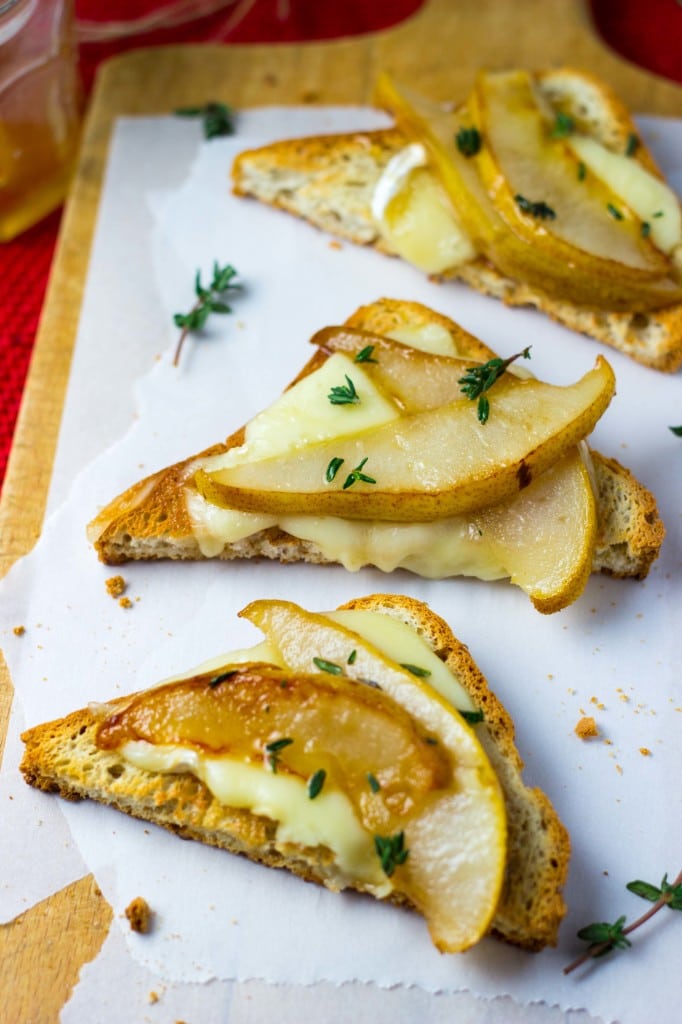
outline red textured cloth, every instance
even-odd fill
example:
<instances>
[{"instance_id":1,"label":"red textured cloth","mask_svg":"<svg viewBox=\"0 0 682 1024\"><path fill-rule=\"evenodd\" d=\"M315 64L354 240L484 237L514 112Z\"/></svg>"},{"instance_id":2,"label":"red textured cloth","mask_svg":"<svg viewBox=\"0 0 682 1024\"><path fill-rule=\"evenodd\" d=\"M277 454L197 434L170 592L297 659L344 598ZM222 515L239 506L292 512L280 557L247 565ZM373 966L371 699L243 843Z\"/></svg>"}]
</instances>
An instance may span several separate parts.
<instances>
[{"instance_id":1,"label":"red textured cloth","mask_svg":"<svg viewBox=\"0 0 682 1024\"><path fill-rule=\"evenodd\" d=\"M315 0L242 0L236 5L184 25L105 42L89 42L81 46L81 71L86 93L90 89L98 63L104 59L131 47L182 42L210 41L230 43L279 42L339 38L387 28L404 20L419 9L423 0L346 0L340 3L326 3ZM0 244L0 486L3 478L46 286L59 223L59 214L54 214L13 242ZM627 59L675 81L682 82L682 6L675 0L618 0L590 0L596 29L607 43ZM91 22L138 19L164 6L159 0L114 0L104 5L99 0L75 0L78 20Z\"/></svg>"}]
</instances>

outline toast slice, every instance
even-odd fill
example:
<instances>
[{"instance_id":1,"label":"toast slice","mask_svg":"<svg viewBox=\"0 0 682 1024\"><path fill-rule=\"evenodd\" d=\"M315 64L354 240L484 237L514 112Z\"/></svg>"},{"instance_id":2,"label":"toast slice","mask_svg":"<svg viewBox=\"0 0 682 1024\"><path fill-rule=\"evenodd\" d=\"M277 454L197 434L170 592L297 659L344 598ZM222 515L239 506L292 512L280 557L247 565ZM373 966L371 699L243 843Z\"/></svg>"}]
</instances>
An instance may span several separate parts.
<instances>
[{"instance_id":1,"label":"toast slice","mask_svg":"<svg viewBox=\"0 0 682 1024\"><path fill-rule=\"evenodd\" d=\"M90 524L87 532L101 560L113 566L131 560L162 559L198 559L213 557L226 560L261 557L287 562L325 563L331 561L312 539L303 539L273 525L247 531L242 538L228 542L211 542L211 547L197 534L188 506L200 499L192 479L204 460L242 444L245 430L235 432L227 441L145 478L114 499ZM592 570L622 577L645 578L660 548L665 533L653 495L617 462L592 451L597 504L597 534ZM347 320L347 326L383 336L423 330L440 332L450 338L456 352L469 360L486 361L494 355L485 345L447 318L417 303L384 299L359 309ZM296 380L318 367L324 357L318 350Z\"/></svg>"},{"instance_id":2,"label":"toast slice","mask_svg":"<svg viewBox=\"0 0 682 1024\"><path fill-rule=\"evenodd\" d=\"M231 807L217 799L195 772L178 770L167 772L141 767L118 747L108 748L97 731L121 728L121 716L137 695L101 707L79 710L62 719L29 729L23 736L25 748L21 769L28 784L71 800L92 799L194 839L241 854L272 867L284 867L304 878L335 890L350 887L408 905L419 904L397 869L388 892L341 867L331 849L323 844L312 846L292 839L290 826L287 841L277 839L278 821L243 807ZM376 594L347 603L342 611L372 613L374 621L389 618L405 625L448 670L448 679L462 689L456 701L468 700L483 716L477 725L465 725L446 703L446 718L456 717L463 743L460 761L466 762L468 743L474 743L482 760L473 773L484 780L491 767L497 780L489 796L501 791L506 813L506 842L502 846L501 874L494 881L494 896L485 930L515 945L534 951L555 943L565 907L561 893L567 874L570 851L569 837L545 793L526 787L521 776L522 762L514 744L513 722L489 687L466 647L455 637L447 624L424 604L404 596ZM225 656L228 670L213 659L210 672L195 677L206 693L206 683L230 686L230 668L257 670L248 660L250 651L235 654L240 664ZM428 683L401 668L408 694L414 688L426 707L426 720L433 704L442 718L443 697ZM357 652L356 671L361 676L367 634L362 623L356 628L346 620L341 627L345 641ZM319 632L303 639L301 658L320 654ZM423 711L410 695L403 705L424 726ZM271 647L264 654L287 666L287 652ZM393 635L368 637L372 644L385 643L388 651L395 642ZM448 842L442 822L437 833L438 858ZM286 602L255 602L259 605L287 606L294 614L311 615ZM416 852L417 840L408 820L403 831ZM296 671L278 667L279 672L295 687ZM330 621L318 615L311 618L315 629ZM484 829L485 807L473 813ZM359 682L350 684L374 695L377 691ZM344 673L352 678L354 668L343 659ZM264 659L262 644L252 652L259 661ZM475 882L469 877L465 885L470 889ZM335 729L343 727L334 715ZM477 850L474 861L486 855Z\"/></svg>"},{"instance_id":3,"label":"toast slice","mask_svg":"<svg viewBox=\"0 0 682 1024\"><path fill-rule=\"evenodd\" d=\"M375 191L388 165L411 141L399 127L378 131L285 140L240 154L232 165L233 189L237 195L249 196L294 214L325 231L358 244L372 246L391 256L397 253L390 231L372 211ZM662 308L643 310L635 304L625 309L594 308L569 300L500 269L492 258L470 253L467 259L432 276L461 280L484 294L500 299L509 306L535 306L563 325L613 347L646 366L672 373L682 365L682 304L676 299ZM543 99L574 121L590 137L614 153L624 154L637 142L631 158L652 175L662 180L662 175L641 139L627 110L606 85L587 73L565 68L536 74L535 82ZM682 248L679 244L671 259L675 275L679 279Z\"/></svg>"}]
</instances>

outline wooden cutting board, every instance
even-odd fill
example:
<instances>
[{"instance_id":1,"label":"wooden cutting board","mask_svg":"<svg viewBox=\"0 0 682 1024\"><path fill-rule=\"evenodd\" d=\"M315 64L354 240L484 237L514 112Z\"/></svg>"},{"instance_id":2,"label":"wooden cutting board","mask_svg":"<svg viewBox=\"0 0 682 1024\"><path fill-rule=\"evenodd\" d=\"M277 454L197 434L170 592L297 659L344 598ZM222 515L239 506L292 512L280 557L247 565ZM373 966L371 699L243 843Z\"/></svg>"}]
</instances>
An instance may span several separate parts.
<instances>
[{"instance_id":1,"label":"wooden cutting board","mask_svg":"<svg viewBox=\"0 0 682 1024\"><path fill-rule=\"evenodd\" d=\"M536 68L565 64L597 71L635 112L682 116L682 88L624 62L599 40L591 24L586 3L576 0L427 0L420 12L403 24L388 31L342 41L278 46L185 46L133 51L102 66L85 124L81 159L64 217L0 506L0 576L34 545L41 531L111 129L118 115L163 114L180 107L219 99L237 107L277 104L369 103L378 70L386 69L435 100L464 96L478 67L526 66ZM5 1020L37 1024L56 1021L83 965L96 956L111 924L112 913L90 875L59 892L0 929L0 998ZM12 696L11 681L0 653L0 757L3 748ZM35 847L36 870L49 852Z\"/></svg>"}]
</instances>

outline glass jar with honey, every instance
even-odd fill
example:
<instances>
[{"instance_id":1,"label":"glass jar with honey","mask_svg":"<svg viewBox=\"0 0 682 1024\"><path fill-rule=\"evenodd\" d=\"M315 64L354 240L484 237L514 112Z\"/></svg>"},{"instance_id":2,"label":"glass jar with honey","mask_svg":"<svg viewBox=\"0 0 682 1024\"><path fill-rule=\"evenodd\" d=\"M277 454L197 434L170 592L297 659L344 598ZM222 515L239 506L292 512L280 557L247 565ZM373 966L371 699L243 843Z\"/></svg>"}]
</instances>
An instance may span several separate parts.
<instances>
[{"instance_id":1,"label":"glass jar with honey","mask_svg":"<svg viewBox=\"0 0 682 1024\"><path fill-rule=\"evenodd\" d=\"M66 195L78 152L81 112L81 97L77 71L71 0L0 0L0 241L11 239L60 205Z\"/></svg>"}]
</instances>

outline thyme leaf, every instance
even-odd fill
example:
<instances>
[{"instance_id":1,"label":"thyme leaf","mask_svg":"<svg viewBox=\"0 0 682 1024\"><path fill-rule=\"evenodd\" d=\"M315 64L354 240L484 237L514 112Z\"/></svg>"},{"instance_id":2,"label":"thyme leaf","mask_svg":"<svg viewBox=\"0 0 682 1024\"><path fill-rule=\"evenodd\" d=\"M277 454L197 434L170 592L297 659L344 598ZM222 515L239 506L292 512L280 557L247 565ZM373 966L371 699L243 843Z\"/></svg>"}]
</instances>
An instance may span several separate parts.
<instances>
[{"instance_id":1,"label":"thyme leaf","mask_svg":"<svg viewBox=\"0 0 682 1024\"><path fill-rule=\"evenodd\" d=\"M640 138L634 133L629 133L625 149L625 156L632 157L636 152L640 145Z\"/></svg>"},{"instance_id":2,"label":"thyme leaf","mask_svg":"<svg viewBox=\"0 0 682 1024\"><path fill-rule=\"evenodd\" d=\"M234 134L234 117L232 109L224 103L216 101L211 101L201 106L181 108L175 110L175 115L190 118L201 117L204 135L206 139Z\"/></svg>"},{"instance_id":3,"label":"thyme leaf","mask_svg":"<svg viewBox=\"0 0 682 1024\"><path fill-rule=\"evenodd\" d=\"M208 684L210 688L215 688L223 682L229 679L238 673L239 669L232 669L219 674L210 679Z\"/></svg>"},{"instance_id":4,"label":"thyme leaf","mask_svg":"<svg viewBox=\"0 0 682 1024\"><path fill-rule=\"evenodd\" d=\"M269 742L265 747L265 750L268 755L267 760L272 772L276 774L279 761L279 756L282 750L294 742L292 738L287 737L283 737L277 740Z\"/></svg>"},{"instance_id":5,"label":"thyme leaf","mask_svg":"<svg viewBox=\"0 0 682 1024\"><path fill-rule=\"evenodd\" d=\"M232 312L232 308L223 301L225 294L233 290L241 290L241 284L233 281L238 272L229 264L222 267L214 260L213 269L213 278L207 288L201 284L201 273L198 269L195 276L195 292L197 300L188 313L176 313L173 318L175 325L181 329L172 365L178 365L183 344L188 334L202 329L211 313L223 314Z\"/></svg>"},{"instance_id":6,"label":"thyme leaf","mask_svg":"<svg viewBox=\"0 0 682 1024\"><path fill-rule=\"evenodd\" d=\"M513 362L519 358L530 359L530 345L523 350L505 359L497 357L477 366L468 368L464 376L459 379L460 389L466 397L472 400L478 399L478 419L483 424L487 422L490 410L489 401L485 394L496 382Z\"/></svg>"},{"instance_id":7,"label":"thyme leaf","mask_svg":"<svg viewBox=\"0 0 682 1024\"><path fill-rule=\"evenodd\" d=\"M670 426L669 428L670 430L675 436L682 437L682 425L678 426Z\"/></svg>"},{"instance_id":8,"label":"thyme leaf","mask_svg":"<svg viewBox=\"0 0 682 1024\"><path fill-rule=\"evenodd\" d=\"M607 209L610 214L614 219L619 220L624 220L624 215L617 207L610 203L607 204Z\"/></svg>"},{"instance_id":9,"label":"thyme leaf","mask_svg":"<svg viewBox=\"0 0 682 1024\"><path fill-rule=\"evenodd\" d=\"M543 201L532 201L520 194L516 194L514 198L516 203L523 212L539 219L545 219L552 220L556 219L556 213L548 204Z\"/></svg>"},{"instance_id":10,"label":"thyme leaf","mask_svg":"<svg viewBox=\"0 0 682 1024\"><path fill-rule=\"evenodd\" d=\"M343 674L343 668L337 664L336 664L319 657L313 657L313 662L319 670L330 674L339 675Z\"/></svg>"},{"instance_id":11,"label":"thyme leaf","mask_svg":"<svg viewBox=\"0 0 682 1024\"><path fill-rule=\"evenodd\" d=\"M323 788L326 777L326 771L323 769L319 769L308 779L307 787L309 799L313 800L317 797Z\"/></svg>"},{"instance_id":12,"label":"thyme leaf","mask_svg":"<svg viewBox=\"0 0 682 1024\"><path fill-rule=\"evenodd\" d=\"M375 346L371 344L361 349L354 357L354 362L357 363L369 362L373 363L377 363L378 361L372 357Z\"/></svg>"},{"instance_id":13,"label":"thyme leaf","mask_svg":"<svg viewBox=\"0 0 682 1024\"><path fill-rule=\"evenodd\" d=\"M484 715L482 710L470 711L464 710L460 710L460 715L468 724L475 724L484 721Z\"/></svg>"},{"instance_id":14,"label":"thyme leaf","mask_svg":"<svg viewBox=\"0 0 682 1024\"><path fill-rule=\"evenodd\" d=\"M409 663L400 663L402 668L406 670L417 677L425 678L431 675L431 671Z\"/></svg>"},{"instance_id":15,"label":"thyme leaf","mask_svg":"<svg viewBox=\"0 0 682 1024\"><path fill-rule=\"evenodd\" d=\"M557 111L555 122L551 133L551 137L556 138L564 138L571 134L575 128L575 121L568 113Z\"/></svg>"},{"instance_id":16,"label":"thyme leaf","mask_svg":"<svg viewBox=\"0 0 682 1024\"><path fill-rule=\"evenodd\" d=\"M455 136L455 142L460 153L467 158L474 156L480 151L481 145L481 135L477 128L473 127L462 127Z\"/></svg>"},{"instance_id":17,"label":"thyme leaf","mask_svg":"<svg viewBox=\"0 0 682 1024\"><path fill-rule=\"evenodd\" d=\"M371 772L367 772L367 778L371 791L376 794L381 788L379 781L376 778Z\"/></svg>"},{"instance_id":18,"label":"thyme leaf","mask_svg":"<svg viewBox=\"0 0 682 1024\"><path fill-rule=\"evenodd\" d=\"M334 479L339 469L345 460L339 457L335 457L330 460L325 472L325 478L327 482L331 483Z\"/></svg>"},{"instance_id":19,"label":"thyme leaf","mask_svg":"<svg viewBox=\"0 0 682 1024\"><path fill-rule=\"evenodd\" d=\"M402 865L407 859L409 855L409 851L404 847L404 832L401 831L395 835L385 837L377 835L374 837L375 849L380 860L382 869L388 878L392 876L397 866Z\"/></svg>"}]
</instances>

